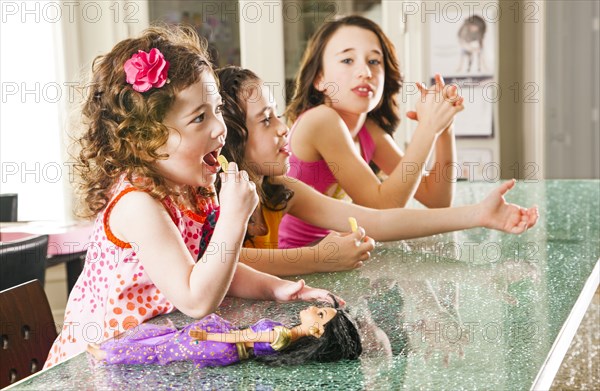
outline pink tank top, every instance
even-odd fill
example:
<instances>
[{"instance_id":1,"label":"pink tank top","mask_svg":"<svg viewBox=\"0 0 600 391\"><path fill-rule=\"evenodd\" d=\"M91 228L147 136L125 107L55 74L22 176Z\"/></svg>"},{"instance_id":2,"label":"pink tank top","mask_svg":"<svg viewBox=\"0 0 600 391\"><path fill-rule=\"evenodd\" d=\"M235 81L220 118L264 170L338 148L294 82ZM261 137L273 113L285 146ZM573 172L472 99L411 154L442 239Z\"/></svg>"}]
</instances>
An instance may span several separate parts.
<instances>
[{"instance_id":1,"label":"pink tank top","mask_svg":"<svg viewBox=\"0 0 600 391\"><path fill-rule=\"evenodd\" d=\"M290 157L290 169L287 176L298 179L314 188L316 190L323 194L333 185L338 182L332 171L336 169L333 164L329 163L322 159L314 162L306 162L299 159L293 152L291 148L291 141L293 134L295 128L302 116L300 116L294 124L290 133L290 150L292 154ZM287 214L282 219L279 229L279 248L293 248L302 247L321 239L327 235L330 231L307 223L291 215ZM361 151L361 155L366 162L370 163L375 151L375 144L365 125L364 124L357 135Z\"/></svg>"},{"instance_id":2,"label":"pink tank top","mask_svg":"<svg viewBox=\"0 0 600 391\"><path fill-rule=\"evenodd\" d=\"M176 309L173 305L149 278L131 245L122 241L113 235L108 223L111 210L121 197L131 191L137 191L128 182L122 181L114 190L113 197L105 209L97 216L93 232L89 240L87 254L83 270L69 296L65 311L64 324L47 357L45 368L55 365L74 355L83 352L89 343L99 343L158 315L168 313ZM162 202L180 233L191 255L196 259L202 256L212 235L219 213L219 207L211 199L203 199L198 202L202 215L181 208L166 197ZM164 267L168 267L167 259Z\"/></svg>"}]
</instances>

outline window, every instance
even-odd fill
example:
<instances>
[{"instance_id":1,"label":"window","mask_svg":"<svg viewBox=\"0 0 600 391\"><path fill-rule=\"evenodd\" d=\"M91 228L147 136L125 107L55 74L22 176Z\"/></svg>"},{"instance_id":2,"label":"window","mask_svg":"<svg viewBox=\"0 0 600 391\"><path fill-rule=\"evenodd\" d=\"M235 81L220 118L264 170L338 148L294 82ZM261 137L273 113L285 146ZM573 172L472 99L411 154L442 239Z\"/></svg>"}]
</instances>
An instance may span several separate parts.
<instances>
[{"instance_id":1,"label":"window","mask_svg":"<svg viewBox=\"0 0 600 391\"><path fill-rule=\"evenodd\" d=\"M69 168L64 162L62 143L61 109L66 101L68 92L58 76L60 47L58 39L59 23L51 23L51 15L42 14L39 3L14 2L12 10L3 9L0 36L0 59L1 101L0 130L1 193L19 193L19 220L39 220L64 219L71 211L67 204L65 194L71 194L67 185Z\"/></svg>"}]
</instances>

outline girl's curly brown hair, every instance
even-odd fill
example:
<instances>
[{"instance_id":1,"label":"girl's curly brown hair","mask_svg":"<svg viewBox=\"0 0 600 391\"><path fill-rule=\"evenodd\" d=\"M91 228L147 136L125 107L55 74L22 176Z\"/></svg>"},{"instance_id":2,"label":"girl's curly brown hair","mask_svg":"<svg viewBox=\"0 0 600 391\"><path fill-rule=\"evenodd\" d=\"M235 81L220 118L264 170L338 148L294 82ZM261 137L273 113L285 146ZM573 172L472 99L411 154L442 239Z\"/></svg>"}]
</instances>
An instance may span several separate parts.
<instances>
[{"instance_id":1,"label":"girl's curly brown hair","mask_svg":"<svg viewBox=\"0 0 600 391\"><path fill-rule=\"evenodd\" d=\"M324 23L311 38L304 53L295 83L295 92L285 113L288 121L294 122L300 114L309 109L320 105L326 102L326 95L314 87L314 82L321 73L323 68L322 64L325 47L335 32L340 28L346 26L355 26L373 32L378 38L383 51L385 76L383 96L377 106L368 113L368 117L390 135L395 131L400 122L396 95L400 92L403 80L394 46L378 25L369 19L356 15L351 15L329 22Z\"/></svg>"},{"instance_id":2,"label":"girl's curly brown hair","mask_svg":"<svg viewBox=\"0 0 600 391\"><path fill-rule=\"evenodd\" d=\"M157 159L166 159L169 155L158 153L159 148L167 142L169 130L162 122L166 114L172 106L177 93L198 81L202 72L214 72L209 64L206 43L200 39L192 28L181 26L154 26L145 30L140 37L121 41L107 54L99 56L93 61L91 81L84 100L82 109L84 132L76 141L80 148L75 166L80 180L79 190L84 198L86 210L82 210L80 214L87 217L94 216L106 207L116 182L124 175L129 182L160 200L171 193L153 164ZM168 72L168 83L159 88L153 88L143 93L137 92L127 83L124 68L124 63L140 50L148 52L156 47L170 64ZM196 194L196 190L189 192Z\"/></svg>"}]
</instances>

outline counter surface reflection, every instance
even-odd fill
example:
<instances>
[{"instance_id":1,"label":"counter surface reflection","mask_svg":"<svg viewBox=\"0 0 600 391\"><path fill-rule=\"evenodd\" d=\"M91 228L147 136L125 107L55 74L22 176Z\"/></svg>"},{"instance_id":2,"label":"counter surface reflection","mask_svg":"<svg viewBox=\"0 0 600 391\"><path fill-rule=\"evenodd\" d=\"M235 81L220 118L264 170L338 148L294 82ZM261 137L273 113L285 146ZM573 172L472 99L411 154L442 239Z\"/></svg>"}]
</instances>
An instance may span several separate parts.
<instances>
[{"instance_id":1,"label":"counter surface reflection","mask_svg":"<svg viewBox=\"0 0 600 391\"><path fill-rule=\"evenodd\" d=\"M506 200L524 205L539 204L541 217L536 227L522 235L516 236L480 229L476 229L415 240L379 244L368 263L362 269L350 272L305 276L311 286L326 287L344 298L358 318L363 332L365 351L360 361L273 368L252 362L221 368L195 369L192 363L179 363L167 366L97 366L87 355L83 354L17 384L16 389L206 389L343 389L347 390L452 389L494 389L517 390L545 387L562 359L561 346L569 342L598 284L600 181L544 181L533 183L518 183ZM306 304L283 304L245 301L227 298L218 313L238 325L249 324L265 317L293 323L295 314ZM497 183L458 183L456 205L480 201ZM179 327L192 320L179 313L167 316Z\"/></svg>"}]
</instances>

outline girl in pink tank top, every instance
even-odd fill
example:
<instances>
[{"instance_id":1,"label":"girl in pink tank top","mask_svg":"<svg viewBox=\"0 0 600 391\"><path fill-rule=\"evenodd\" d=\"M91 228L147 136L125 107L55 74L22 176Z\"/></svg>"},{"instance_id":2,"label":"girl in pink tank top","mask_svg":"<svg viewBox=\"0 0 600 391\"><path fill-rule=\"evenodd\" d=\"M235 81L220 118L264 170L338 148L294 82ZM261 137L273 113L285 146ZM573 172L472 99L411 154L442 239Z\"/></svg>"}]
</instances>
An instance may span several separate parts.
<instances>
[{"instance_id":1,"label":"girl in pink tank top","mask_svg":"<svg viewBox=\"0 0 600 391\"><path fill-rule=\"evenodd\" d=\"M456 162L453 123L454 115L463 109L462 100L454 87L445 86L441 77L436 76L436 85L428 90L419 84L422 99L417 103L416 112L409 112L407 116L420 122L404 155L391 137L400 122L397 98L402 82L401 74L393 45L377 24L361 16L349 16L322 25L311 39L306 49L296 81L296 91L286 112L287 119L295 123L290 138L291 158L289 176L300 180L321 193L330 196L342 195L356 204L379 209L402 207L413 197L428 207L449 207L453 196L456 170L450 169ZM322 238L327 232L287 215L280 225L280 246L284 248L298 247ZM423 176L424 167L434 149L431 176ZM373 171L369 165L376 165L387 177L383 182Z\"/></svg>"},{"instance_id":2,"label":"girl in pink tank top","mask_svg":"<svg viewBox=\"0 0 600 391\"><path fill-rule=\"evenodd\" d=\"M69 297L61 332L50 351L45 366L49 367L85 350L88 344L97 343L137 326L149 318L178 309L191 317L202 318L216 309L226 293L254 299L283 301L320 299L331 301L328 291L307 287L303 281L286 281L237 263L247 222L258 201L254 183L232 161L227 172L221 174L220 207L214 197L214 185L219 169L217 158L224 144L225 126L222 116L222 100L216 89L216 80L205 51L193 29L186 27L154 27L145 30L140 37L119 42L108 54L96 58L83 109L85 129L78 141L81 148L76 167L81 179L81 190L85 197L86 215L96 217L94 231L89 241L84 269Z\"/></svg>"}]
</instances>

